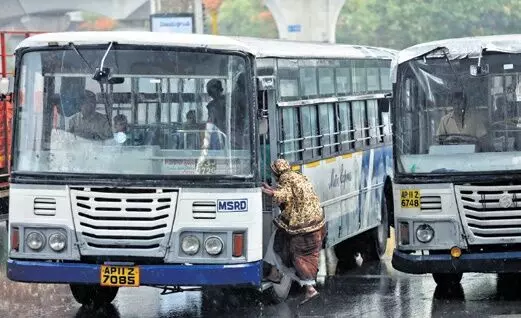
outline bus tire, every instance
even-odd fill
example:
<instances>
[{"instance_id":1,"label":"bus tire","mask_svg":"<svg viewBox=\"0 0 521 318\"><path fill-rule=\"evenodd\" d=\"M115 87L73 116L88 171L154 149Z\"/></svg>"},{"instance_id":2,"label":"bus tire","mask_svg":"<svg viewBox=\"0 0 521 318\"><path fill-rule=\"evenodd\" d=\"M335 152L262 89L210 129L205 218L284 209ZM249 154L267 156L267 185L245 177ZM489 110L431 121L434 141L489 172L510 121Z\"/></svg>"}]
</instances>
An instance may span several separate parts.
<instances>
[{"instance_id":1,"label":"bus tire","mask_svg":"<svg viewBox=\"0 0 521 318\"><path fill-rule=\"evenodd\" d=\"M432 275L434 280L438 286L443 287L449 287L459 285L462 279L463 275L463 273L433 273Z\"/></svg>"},{"instance_id":2,"label":"bus tire","mask_svg":"<svg viewBox=\"0 0 521 318\"><path fill-rule=\"evenodd\" d=\"M381 224L372 230L371 236L372 236L373 245L371 249L371 253L370 258L376 260L381 259L385 255L387 244L387 240L389 236L389 214L387 202L388 199L386 193L382 196L381 211Z\"/></svg>"},{"instance_id":3,"label":"bus tire","mask_svg":"<svg viewBox=\"0 0 521 318\"><path fill-rule=\"evenodd\" d=\"M86 306L90 305L101 306L110 304L115 298L118 292L119 288L117 287L106 287L97 285L87 284L70 284L70 288L73 296L77 302L81 304Z\"/></svg>"}]
</instances>

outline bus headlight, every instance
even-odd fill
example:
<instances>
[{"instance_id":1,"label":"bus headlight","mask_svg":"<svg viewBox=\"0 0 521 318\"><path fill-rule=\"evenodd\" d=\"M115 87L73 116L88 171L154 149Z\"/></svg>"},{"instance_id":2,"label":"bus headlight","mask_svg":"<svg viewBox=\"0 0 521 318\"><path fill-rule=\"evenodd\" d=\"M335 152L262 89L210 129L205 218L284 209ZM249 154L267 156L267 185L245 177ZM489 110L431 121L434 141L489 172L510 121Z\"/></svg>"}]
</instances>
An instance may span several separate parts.
<instances>
[{"instance_id":1,"label":"bus headlight","mask_svg":"<svg viewBox=\"0 0 521 318\"><path fill-rule=\"evenodd\" d=\"M430 225L426 224L421 224L416 230L416 237L419 241L423 243L427 243L431 241L433 239L434 235L434 230Z\"/></svg>"},{"instance_id":2,"label":"bus headlight","mask_svg":"<svg viewBox=\"0 0 521 318\"><path fill-rule=\"evenodd\" d=\"M208 254L213 255L217 255L221 253L223 248L223 244L222 240L218 237L213 236L208 238L207 238L205 242L205 249Z\"/></svg>"},{"instance_id":3,"label":"bus headlight","mask_svg":"<svg viewBox=\"0 0 521 318\"><path fill-rule=\"evenodd\" d=\"M184 253L188 255L194 255L198 252L200 247L200 243L199 239L195 236L191 235L188 235L182 239L182 242L181 247Z\"/></svg>"},{"instance_id":4,"label":"bus headlight","mask_svg":"<svg viewBox=\"0 0 521 318\"><path fill-rule=\"evenodd\" d=\"M67 240L65 235L61 233L55 233L49 236L49 245L54 252L59 252L63 250L66 246L66 240Z\"/></svg>"},{"instance_id":5,"label":"bus headlight","mask_svg":"<svg viewBox=\"0 0 521 318\"><path fill-rule=\"evenodd\" d=\"M45 239L43 235L39 232L31 232L25 237L26 244L29 248L35 251L42 249L45 244Z\"/></svg>"}]
</instances>

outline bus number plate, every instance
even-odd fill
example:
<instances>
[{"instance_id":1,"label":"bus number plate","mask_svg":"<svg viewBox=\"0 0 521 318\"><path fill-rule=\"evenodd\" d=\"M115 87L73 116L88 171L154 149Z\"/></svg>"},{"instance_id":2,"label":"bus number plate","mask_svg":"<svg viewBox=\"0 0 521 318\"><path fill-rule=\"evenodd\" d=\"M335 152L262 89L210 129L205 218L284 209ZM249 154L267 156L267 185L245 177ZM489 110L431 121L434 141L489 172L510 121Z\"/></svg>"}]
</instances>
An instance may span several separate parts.
<instances>
[{"instance_id":1,"label":"bus number plate","mask_svg":"<svg viewBox=\"0 0 521 318\"><path fill-rule=\"evenodd\" d=\"M420 194L420 190L402 190L400 191L401 203L401 207L404 208L421 208Z\"/></svg>"},{"instance_id":2,"label":"bus number plate","mask_svg":"<svg viewBox=\"0 0 521 318\"><path fill-rule=\"evenodd\" d=\"M103 286L134 287L138 287L140 283L140 276L139 267L135 266L131 267L117 266L113 266L101 265L100 280L100 284Z\"/></svg>"}]
</instances>

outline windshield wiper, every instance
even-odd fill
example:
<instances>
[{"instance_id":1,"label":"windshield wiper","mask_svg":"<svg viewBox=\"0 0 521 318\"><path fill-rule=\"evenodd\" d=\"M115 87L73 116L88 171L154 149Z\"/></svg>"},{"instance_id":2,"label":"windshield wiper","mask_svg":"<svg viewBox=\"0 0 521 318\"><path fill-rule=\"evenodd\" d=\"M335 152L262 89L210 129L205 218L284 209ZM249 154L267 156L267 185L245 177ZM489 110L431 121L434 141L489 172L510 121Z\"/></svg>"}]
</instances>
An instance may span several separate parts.
<instances>
[{"instance_id":1,"label":"windshield wiper","mask_svg":"<svg viewBox=\"0 0 521 318\"><path fill-rule=\"evenodd\" d=\"M109 111L110 107L110 103L108 95L103 85L102 81L108 83L108 77L110 73L110 68L105 68L104 66L105 60L112 47L113 43L114 42L110 42L108 47L101 61L101 64L99 68L95 69L88 62L83 55L71 41L69 45L82 60L89 69L93 74L92 78L98 82L100 86L100 90L104 100L105 109L107 120L109 124L110 128L112 128L112 123L111 123Z\"/></svg>"},{"instance_id":2,"label":"windshield wiper","mask_svg":"<svg viewBox=\"0 0 521 318\"><path fill-rule=\"evenodd\" d=\"M105 68L104 66L106 58L111 49L113 45L113 42L110 42L108 47L104 55L101 60L100 67L96 69L94 75L93 74L93 79L101 83L101 81L107 82L110 72L110 68Z\"/></svg>"},{"instance_id":3,"label":"windshield wiper","mask_svg":"<svg viewBox=\"0 0 521 318\"><path fill-rule=\"evenodd\" d=\"M450 51L446 48L445 47L442 51L446 60L455 76L457 80L457 81L461 86L461 88L463 96L463 102L461 114L461 124L462 128L464 127L464 123L466 110L467 105L465 95L466 97L464 84L462 80L454 68L453 64L452 64L448 55L448 51Z\"/></svg>"},{"instance_id":4,"label":"windshield wiper","mask_svg":"<svg viewBox=\"0 0 521 318\"><path fill-rule=\"evenodd\" d=\"M73 42L70 42L69 45L82 60L92 73L93 72L95 71L93 67L92 67L81 53L74 44Z\"/></svg>"},{"instance_id":5,"label":"windshield wiper","mask_svg":"<svg viewBox=\"0 0 521 318\"><path fill-rule=\"evenodd\" d=\"M108 94L103 85L103 83L106 83L108 89L109 81L109 77L111 70L108 68L104 67L105 60L113 45L113 42L110 42L108 47L101 61L99 69L97 68L93 76L94 80L98 81L100 86L100 90L104 100L105 110L108 122L111 129L112 127L111 117L109 114L109 110L111 110L111 103Z\"/></svg>"}]
</instances>

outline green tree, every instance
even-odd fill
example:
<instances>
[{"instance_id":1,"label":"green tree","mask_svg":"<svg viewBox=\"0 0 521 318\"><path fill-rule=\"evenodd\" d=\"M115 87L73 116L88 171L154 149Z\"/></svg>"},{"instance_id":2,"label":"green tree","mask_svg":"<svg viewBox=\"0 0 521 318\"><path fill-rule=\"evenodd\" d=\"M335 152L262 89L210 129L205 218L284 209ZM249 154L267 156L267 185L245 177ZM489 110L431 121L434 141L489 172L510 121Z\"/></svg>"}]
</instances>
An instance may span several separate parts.
<instances>
[{"instance_id":1,"label":"green tree","mask_svg":"<svg viewBox=\"0 0 521 318\"><path fill-rule=\"evenodd\" d=\"M262 0L225 0L221 6L219 12L219 34L223 35L244 36L271 38L276 38L278 34L276 25L272 17L267 8L263 5Z\"/></svg>"},{"instance_id":2,"label":"green tree","mask_svg":"<svg viewBox=\"0 0 521 318\"><path fill-rule=\"evenodd\" d=\"M499 34L518 33L521 28L521 2L517 0L461 0L457 1L443 0L347 0L339 19L337 26L337 42L372 45L401 49L419 43L447 38Z\"/></svg>"}]
</instances>

